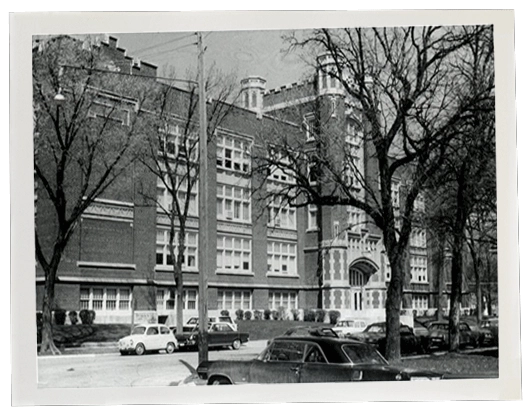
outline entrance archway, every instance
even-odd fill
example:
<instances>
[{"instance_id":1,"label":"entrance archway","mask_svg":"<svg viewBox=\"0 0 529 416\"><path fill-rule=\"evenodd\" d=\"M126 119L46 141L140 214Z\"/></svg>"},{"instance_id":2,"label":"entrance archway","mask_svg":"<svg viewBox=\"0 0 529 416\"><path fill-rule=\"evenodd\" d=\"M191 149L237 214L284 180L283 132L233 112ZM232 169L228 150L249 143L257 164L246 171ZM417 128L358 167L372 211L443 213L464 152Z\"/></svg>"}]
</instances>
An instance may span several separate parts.
<instances>
[{"instance_id":1,"label":"entrance archway","mask_svg":"<svg viewBox=\"0 0 529 416\"><path fill-rule=\"evenodd\" d=\"M365 295L365 287L369 281L370 277L378 270L378 266L370 258L359 258L352 262L349 268L349 279L351 294L351 309L354 311L360 311L364 309Z\"/></svg>"}]
</instances>

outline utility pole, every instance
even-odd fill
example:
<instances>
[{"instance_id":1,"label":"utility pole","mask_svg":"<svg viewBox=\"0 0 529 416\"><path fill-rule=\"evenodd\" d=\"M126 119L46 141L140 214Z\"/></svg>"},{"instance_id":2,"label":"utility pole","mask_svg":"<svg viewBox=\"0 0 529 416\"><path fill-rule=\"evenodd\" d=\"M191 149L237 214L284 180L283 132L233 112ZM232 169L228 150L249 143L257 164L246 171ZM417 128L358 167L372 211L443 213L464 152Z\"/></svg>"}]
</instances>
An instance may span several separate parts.
<instances>
[{"instance_id":1,"label":"utility pole","mask_svg":"<svg viewBox=\"0 0 529 416\"><path fill-rule=\"evenodd\" d=\"M202 34L197 31L198 57L199 89L199 254L198 258L199 272L199 294L198 298L199 308L198 359L198 364L208 360L208 341L207 337L208 321L207 296L208 290L208 281L207 276L208 270L207 263L211 256L209 252L208 236L210 231L210 225L208 215L209 198L207 182L208 176L208 155L207 132L206 100L205 93L204 56L204 50L202 42Z\"/></svg>"}]
</instances>

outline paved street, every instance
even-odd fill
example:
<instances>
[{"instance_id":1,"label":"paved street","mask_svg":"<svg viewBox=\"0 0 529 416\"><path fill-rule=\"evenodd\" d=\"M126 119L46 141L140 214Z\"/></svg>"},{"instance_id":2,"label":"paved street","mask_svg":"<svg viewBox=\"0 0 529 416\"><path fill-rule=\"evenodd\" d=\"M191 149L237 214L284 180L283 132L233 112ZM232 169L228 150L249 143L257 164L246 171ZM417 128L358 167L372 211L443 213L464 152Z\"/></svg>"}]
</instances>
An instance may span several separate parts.
<instances>
[{"instance_id":1,"label":"paved street","mask_svg":"<svg viewBox=\"0 0 529 416\"><path fill-rule=\"evenodd\" d=\"M192 373L189 367L196 368L198 364L198 351L178 352L171 355L163 353L140 356L121 356L116 349L116 353L52 356L38 357L38 388L87 388L110 387L149 386L168 386L177 384ZM226 349L209 351L209 359L237 359L244 360L253 358L263 350L267 343L263 341L251 341L243 346L237 351Z\"/></svg>"}]
</instances>

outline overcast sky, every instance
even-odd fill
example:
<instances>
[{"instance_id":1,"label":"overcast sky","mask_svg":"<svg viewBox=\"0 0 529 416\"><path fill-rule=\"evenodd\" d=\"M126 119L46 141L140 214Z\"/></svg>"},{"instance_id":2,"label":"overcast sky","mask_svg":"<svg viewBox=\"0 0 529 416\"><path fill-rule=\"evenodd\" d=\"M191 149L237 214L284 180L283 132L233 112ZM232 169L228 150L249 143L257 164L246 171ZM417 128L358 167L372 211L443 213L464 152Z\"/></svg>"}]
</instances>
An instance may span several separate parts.
<instances>
[{"instance_id":1,"label":"overcast sky","mask_svg":"<svg viewBox=\"0 0 529 416\"><path fill-rule=\"evenodd\" d=\"M267 80L267 88L273 88L298 81L307 76L309 69L307 65L303 63L297 53L286 53L287 44L280 37L288 33L283 31L232 31L230 32L205 32L204 37L204 43L206 47L205 64L208 69L213 64L226 74L234 73L239 80L249 75L261 76ZM189 70L196 70L197 64L197 56L196 35L189 32L175 32L171 33L156 33L112 34L118 38L118 46L126 49L128 56L135 57L158 66L160 76L166 75L168 67L173 67L177 73L173 76L185 78Z\"/></svg>"}]
</instances>

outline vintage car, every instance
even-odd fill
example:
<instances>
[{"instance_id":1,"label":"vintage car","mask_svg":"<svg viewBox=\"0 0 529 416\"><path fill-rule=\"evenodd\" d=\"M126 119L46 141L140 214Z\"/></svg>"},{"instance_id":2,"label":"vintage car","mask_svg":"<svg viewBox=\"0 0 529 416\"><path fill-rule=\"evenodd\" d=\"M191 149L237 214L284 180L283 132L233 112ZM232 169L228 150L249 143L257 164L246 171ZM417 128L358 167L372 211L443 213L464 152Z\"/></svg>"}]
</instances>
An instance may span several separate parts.
<instances>
[{"instance_id":1,"label":"vintage car","mask_svg":"<svg viewBox=\"0 0 529 416\"><path fill-rule=\"evenodd\" d=\"M208 347L230 347L235 350L239 349L241 345L249 341L249 334L235 330L231 324L220 322L213 322L209 324L207 333L208 337ZM193 348L198 346L198 325L194 325L196 326L190 331L185 332L181 334L176 333L174 334L180 348Z\"/></svg>"},{"instance_id":2,"label":"vintage car","mask_svg":"<svg viewBox=\"0 0 529 416\"><path fill-rule=\"evenodd\" d=\"M377 381L427 379L441 379L443 375L428 371L409 371L396 367L390 366L377 350L368 344L348 339L329 337L278 337L273 339L263 352L255 359L243 361L220 360L216 361L204 361L197 367L197 373L199 378L207 381L208 385L222 384L273 383L296 383L362 381Z\"/></svg>"},{"instance_id":3,"label":"vintage car","mask_svg":"<svg viewBox=\"0 0 529 416\"><path fill-rule=\"evenodd\" d=\"M230 324L236 332L238 330L238 326L230 316L208 316L208 323L212 323L221 322ZM199 317L191 317L183 327L184 332L189 332L195 329L195 328L199 323Z\"/></svg>"},{"instance_id":4,"label":"vintage car","mask_svg":"<svg viewBox=\"0 0 529 416\"><path fill-rule=\"evenodd\" d=\"M374 346L381 354L385 354L386 342L386 322L377 322L379 323L374 323L366 327L364 331L350 335L350 338L368 343ZM402 324L400 326L400 334L401 354L406 355L415 354L424 352L424 345L419 338L415 336L412 328L406 325Z\"/></svg>"},{"instance_id":5,"label":"vintage car","mask_svg":"<svg viewBox=\"0 0 529 416\"><path fill-rule=\"evenodd\" d=\"M134 327L129 336L124 337L119 340L118 345L121 355L125 355L133 353L137 355L142 355L148 351L157 351L164 350L169 354L173 353L177 348L177 341L171 330L167 326L159 324L147 324Z\"/></svg>"},{"instance_id":6,"label":"vintage car","mask_svg":"<svg viewBox=\"0 0 529 416\"><path fill-rule=\"evenodd\" d=\"M367 325L364 320L360 319L346 318L348 319L340 319L333 328L334 332L335 332L340 336L347 336L354 333L361 332L365 329Z\"/></svg>"},{"instance_id":7,"label":"vintage car","mask_svg":"<svg viewBox=\"0 0 529 416\"><path fill-rule=\"evenodd\" d=\"M429 333L428 340L428 349L429 351L437 349L443 350L449 348L449 323L446 321L433 321L428 326ZM479 332L472 330L468 323L464 322L460 322L459 327L460 341L459 345L463 348L466 347L472 347L476 348L480 346L480 336Z\"/></svg>"},{"instance_id":8,"label":"vintage car","mask_svg":"<svg viewBox=\"0 0 529 416\"><path fill-rule=\"evenodd\" d=\"M480 321L478 331L480 334L480 345L485 346L498 346L498 329L499 327L497 318L490 318Z\"/></svg>"},{"instance_id":9,"label":"vintage car","mask_svg":"<svg viewBox=\"0 0 529 416\"><path fill-rule=\"evenodd\" d=\"M325 327L321 326L295 326L286 330L281 336L323 336L336 337L340 336L334 331L334 328Z\"/></svg>"}]
</instances>

